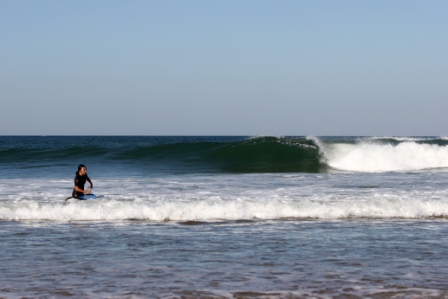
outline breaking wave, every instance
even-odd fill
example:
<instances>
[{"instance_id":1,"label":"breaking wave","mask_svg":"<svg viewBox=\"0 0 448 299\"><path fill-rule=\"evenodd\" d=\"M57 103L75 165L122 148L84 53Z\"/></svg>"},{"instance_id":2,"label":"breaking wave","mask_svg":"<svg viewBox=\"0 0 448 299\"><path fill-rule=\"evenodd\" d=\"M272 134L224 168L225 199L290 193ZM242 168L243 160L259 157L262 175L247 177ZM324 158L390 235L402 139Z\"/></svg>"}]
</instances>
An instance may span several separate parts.
<instances>
[{"instance_id":1,"label":"breaking wave","mask_svg":"<svg viewBox=\"0 0 448 299\"><path fill-rule=\"evenodd\" d=\"M94 137L78 139L71 137L62 137L46 138L30 137L30 142L15 142L8 139L0 141L0 165L46 167L50 165L73 165L74 161L84 161L106 165L125 164L130 167L160 170L161 168L190 173L202 172L258 173L293 172L318 172L341 171L372 172L407 171L448 168L448 139L444 137L269 137L256 137L252 138L242 137L188 137L182 138L166 137Z\"/></svg>"},{"instance_id":2,"label":"breaking wave","mask_svg":"<svg viewBox=\"0 0 448 299\"><path fill-rule=\"evenodd\" d=\"M345 143L321 144L321 148L327 164L332 168L346 171L369 172L410 171L434 169L444 169L448 168L448 151L447 140L440 138L429 139L419 138L364 138L352 143Z\"/></svg>"}]
</instances>

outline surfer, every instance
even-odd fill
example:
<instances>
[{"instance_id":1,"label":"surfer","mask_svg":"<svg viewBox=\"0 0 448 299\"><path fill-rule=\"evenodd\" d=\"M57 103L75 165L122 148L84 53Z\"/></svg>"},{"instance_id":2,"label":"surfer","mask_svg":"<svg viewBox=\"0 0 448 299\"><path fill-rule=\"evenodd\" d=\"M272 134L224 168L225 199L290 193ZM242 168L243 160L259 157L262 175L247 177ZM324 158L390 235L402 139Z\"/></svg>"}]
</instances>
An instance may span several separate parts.
<instances>
[{"instance_id":1,"label":"surfer","mask_svg":"<svg viewBox=\"0 0 448 299\"><path fill-rule=\"evenodd\" d=\"M79 198L77 197L82 196L85 194L90 194L92 190L86 190L85 191L84 186L87 180L90 184L90 189L94 188L93 187L93 184L87 174L87 169L85 165L81 164L78 166L78 170L74 179L74 189L72 193L72 197L75 198Z\"/></svg>"}]
</instances>

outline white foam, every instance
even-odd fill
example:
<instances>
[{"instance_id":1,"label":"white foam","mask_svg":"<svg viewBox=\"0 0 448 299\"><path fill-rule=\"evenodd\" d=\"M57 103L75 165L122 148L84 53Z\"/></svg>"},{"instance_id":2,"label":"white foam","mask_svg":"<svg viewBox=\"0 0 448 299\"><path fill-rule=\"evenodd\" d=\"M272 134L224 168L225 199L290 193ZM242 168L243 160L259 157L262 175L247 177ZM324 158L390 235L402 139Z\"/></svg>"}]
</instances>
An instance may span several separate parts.
<instances>
[{"instance_id":1,"label":"white foam","mask_svg":"<svg viewBox=\"0 0 448 299\"><path fill-rule=\"evenodd\" d=\"M398 141L425 141L432 140L435 138L427 137L406 137L388 136L381 136L383 137L378 136L374 136L372 137L367 137L363 140L379 140L390 139Z\"/></svg>"},{"instance_id":2,"label":"white foam","mask_svg":"<svg viewBox=\"0 0 448 299\"><path fill-rule=\"evenodd\" d=\"M329 165L337 169L349 171L370 172L403 171L408 171L448 167L448 147L431 144L420 144L413 142L404 142L397 145L383 144L367 142L362 142L355 144L333 144L320 147Z\"/></svg>"},{"instance_id":3,"label":"white foam","mask_svg":"<svg viewBox=\"0 0 448 299\"><path fill-rule=\"evenodd\" d=\"M129 178L93 178L96 195L103 195L102 199L87 201L64 201L72 190L72 182L67 180L29 179L5 179L0 181L0 220L100 221L117 221L133 219L153 221L203 221L253 219L280 219L291 218L342 219L354 217L377 218L401 218L448 217L448 172L418 172L410 174L404 172L384 173L353 173L339 172L334 174L316 174L284 175L280 174L208 175L177 175L155 178L151 177Z\"/></svg>"},{"instance_id":4,"label":"white foam","mask_svg":"<svg viewBox=\"0 0 448 299\"><path fill-rule=\"evenodd\" d=\"M0 202L0 220L39 220L64 221L103 221L126 220L132 219L154 221L200 221L265 219L266 220L292 218L338 219L353 218L410 218L433 217L448 217L448 200L405 200L395 197L382 196L356 201L337 201L301 199L293 201L265 200L255 201L251 199L242 198L231 200L223 200L218 197L213 197L191 201L174 200L170 201L140 200L125 201L119 200L84 201L61 203L38 202L33 200L28 200L17 202Z\"/></svg>"}]
</instances>

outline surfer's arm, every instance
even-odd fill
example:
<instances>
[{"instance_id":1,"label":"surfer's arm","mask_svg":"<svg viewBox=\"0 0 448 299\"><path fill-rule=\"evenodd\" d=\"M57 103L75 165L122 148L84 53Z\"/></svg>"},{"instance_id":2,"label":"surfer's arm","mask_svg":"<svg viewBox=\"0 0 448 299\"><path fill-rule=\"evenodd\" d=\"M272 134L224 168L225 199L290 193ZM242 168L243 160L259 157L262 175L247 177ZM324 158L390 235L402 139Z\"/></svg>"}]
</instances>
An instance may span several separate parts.
<instances>
[{"instance_id":1,"label":"surfer's arm","mask_svg":"<svg viewBox=\"0 0 448 299\"><path fill-rule=\"evenodd\" d=\"M91 179L87 177L86 179L90 184L90 188L92 189L93 188L93 184L91 180L89 180Z\"/></svg>"},{"instance_id":2,"label":"surfer's arm","mask_svg":"<svg viewBox=\"0 0 448 299\"><path fill-rule=\"evenodd\" d=\"M90 190L84 190L80 188L77 186L74 187L74 188L76 192L80 192L85 194L89 194L90 192Z\"/></svg>"}]
</instances>

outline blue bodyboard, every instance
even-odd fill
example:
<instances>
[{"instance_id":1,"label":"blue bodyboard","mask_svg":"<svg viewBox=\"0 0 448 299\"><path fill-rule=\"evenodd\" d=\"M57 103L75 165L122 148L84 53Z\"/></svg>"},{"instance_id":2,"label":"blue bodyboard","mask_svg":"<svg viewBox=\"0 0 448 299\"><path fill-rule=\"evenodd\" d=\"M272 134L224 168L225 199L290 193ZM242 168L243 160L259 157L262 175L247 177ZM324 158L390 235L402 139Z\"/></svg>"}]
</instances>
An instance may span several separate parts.
<instances>
[{"instance_id":1,"label":"blue bodyboard","mask_svg":"<svg viewBox=\"0 0 448 299\"><path fill-rule=\"evenodd\" d=\"M95 199L97 198L95 194L85 194L85 195L77 197L80 200L88 200Z\"/></svg>"}]
</instances>

